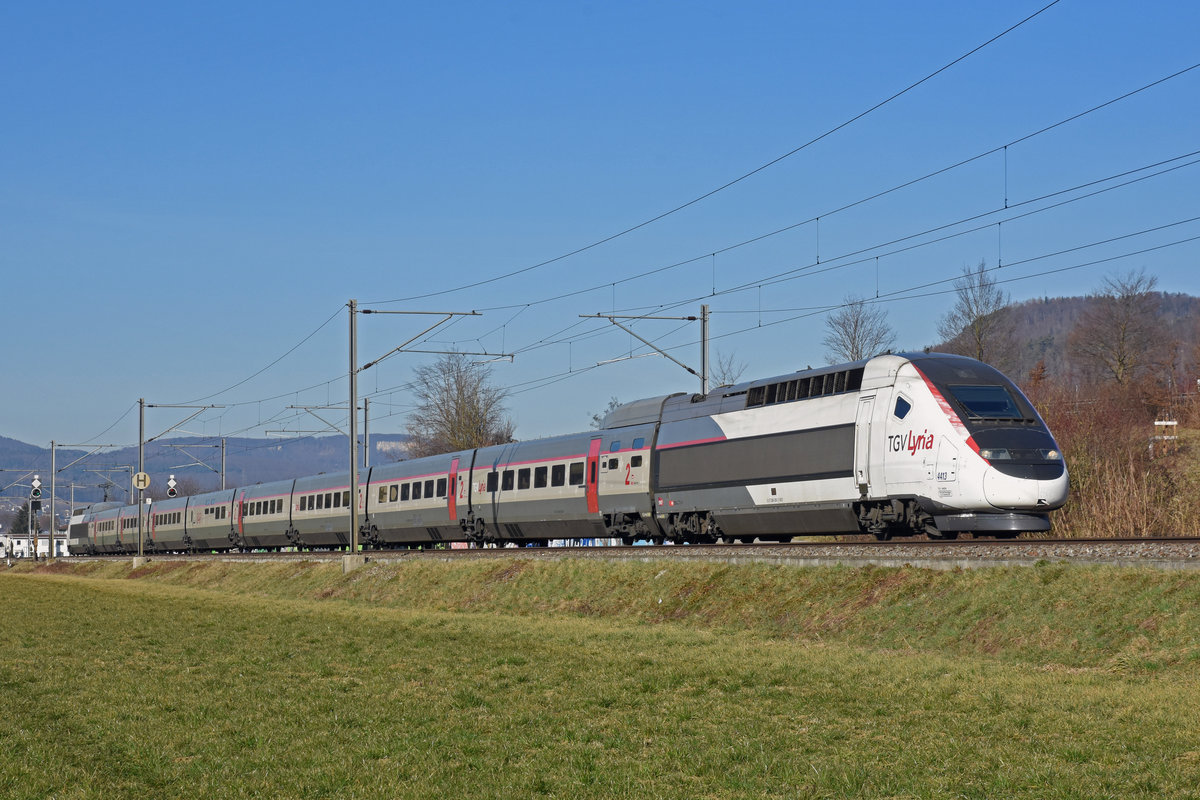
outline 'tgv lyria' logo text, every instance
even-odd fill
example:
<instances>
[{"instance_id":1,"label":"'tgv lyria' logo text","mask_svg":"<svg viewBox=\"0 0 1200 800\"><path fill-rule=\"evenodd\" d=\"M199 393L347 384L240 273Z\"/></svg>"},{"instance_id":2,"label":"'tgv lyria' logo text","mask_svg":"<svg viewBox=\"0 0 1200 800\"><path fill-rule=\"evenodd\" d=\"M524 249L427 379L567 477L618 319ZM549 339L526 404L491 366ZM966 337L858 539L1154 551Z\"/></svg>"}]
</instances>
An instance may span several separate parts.
<instances>
[{"instance_id":1,"label":"'tgv lyria' logo text","mask_svg":"<svg viewBox=\"0 0 1200 800\"><path fill-rule=\"evenodd\" d=\"M934 435L925 430L920 435L910 431L905 434L893 435L888 436L889 449L894 452L908 451L910 455L915 455L919 450L932 450L934 442Z\"/></svg>"}]
</instances>

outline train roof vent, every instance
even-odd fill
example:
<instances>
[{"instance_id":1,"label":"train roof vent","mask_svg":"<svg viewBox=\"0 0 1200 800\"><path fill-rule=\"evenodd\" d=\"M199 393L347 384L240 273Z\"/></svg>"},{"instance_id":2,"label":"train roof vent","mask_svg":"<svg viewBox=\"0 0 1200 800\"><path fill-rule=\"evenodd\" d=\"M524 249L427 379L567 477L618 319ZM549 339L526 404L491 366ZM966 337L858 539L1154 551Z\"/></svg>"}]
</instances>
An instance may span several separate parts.
<instances>
[{"instance_id":1,"label":"train roof vent","mask_svg":"<svg viewBox=\"0 0 1200 800\"><path fill-rule=\"evenodd\" d=\"M604 417L601 427L606 429L623 427L657 422L660 418L663 405L665 401L680 394L680 393L649 398L629 402L618 407Z\"/></svg>"}]
</instances>

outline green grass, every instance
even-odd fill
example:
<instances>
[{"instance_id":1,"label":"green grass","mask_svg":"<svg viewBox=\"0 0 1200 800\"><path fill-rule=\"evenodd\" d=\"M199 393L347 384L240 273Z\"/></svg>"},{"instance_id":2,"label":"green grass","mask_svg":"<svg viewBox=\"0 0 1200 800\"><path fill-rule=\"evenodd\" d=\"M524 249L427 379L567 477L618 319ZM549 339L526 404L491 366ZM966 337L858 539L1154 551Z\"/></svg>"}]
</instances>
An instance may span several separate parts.
<instances>
[{"instance_id":1,"label":"green grass","mask_svg":"<svg viewBox=\"0 0 1200 800\"><path fill-rule=\"evenodd\" d=\"M0 572L0 798L470 797L812 797L1193 797L1200 782L1200 682L1195 678L1197 580L1186 574L1057 567L958 573L665 564L417 563L374 565L347 576L326 565L152 564L136 574L123 564Z\"/></svg>"}]
</instances>

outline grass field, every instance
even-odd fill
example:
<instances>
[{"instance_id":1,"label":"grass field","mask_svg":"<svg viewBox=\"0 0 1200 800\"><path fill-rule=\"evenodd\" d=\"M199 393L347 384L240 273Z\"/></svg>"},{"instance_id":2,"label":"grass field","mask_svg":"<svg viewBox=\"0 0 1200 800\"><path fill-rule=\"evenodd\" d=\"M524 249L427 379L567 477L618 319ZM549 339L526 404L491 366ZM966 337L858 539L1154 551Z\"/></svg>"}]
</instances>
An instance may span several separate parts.
<instances>
[{"instance_id":1,"label":"grass field","mask_svg":"<svg viewBox=\"0 0 1200 800\"><path fill-rule=\"evenodd\" d=\"M0 571L0 798L312 797L811 798L822 797L1196 797L1200 781L1199 579L1187 574L1054 566L952 573L911 570L512 561L499 564L425 562L372 566L343 577L337 565L175 565L157 561L134 574L125 563Z\"/></svg>"}]
</instances>

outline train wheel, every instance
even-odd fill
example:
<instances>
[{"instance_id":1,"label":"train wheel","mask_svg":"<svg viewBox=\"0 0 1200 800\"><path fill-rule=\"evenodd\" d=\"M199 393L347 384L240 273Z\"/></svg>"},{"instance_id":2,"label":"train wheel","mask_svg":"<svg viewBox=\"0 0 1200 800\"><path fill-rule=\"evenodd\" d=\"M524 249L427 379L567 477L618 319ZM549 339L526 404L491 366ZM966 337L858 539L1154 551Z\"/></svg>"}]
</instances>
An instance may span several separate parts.
<instances>
[{"instance_id":1,"label":"train wheel","mask_svg":"<svg viewBox=\"0 0 1200 800\"><path fill-rule=\"evenodd\" d=\"M959 531L941 531L932 524L928 522L925 526L925 533L930 540L953 540L957 539L959 535Z\"/></svg>"}]
</instances>

